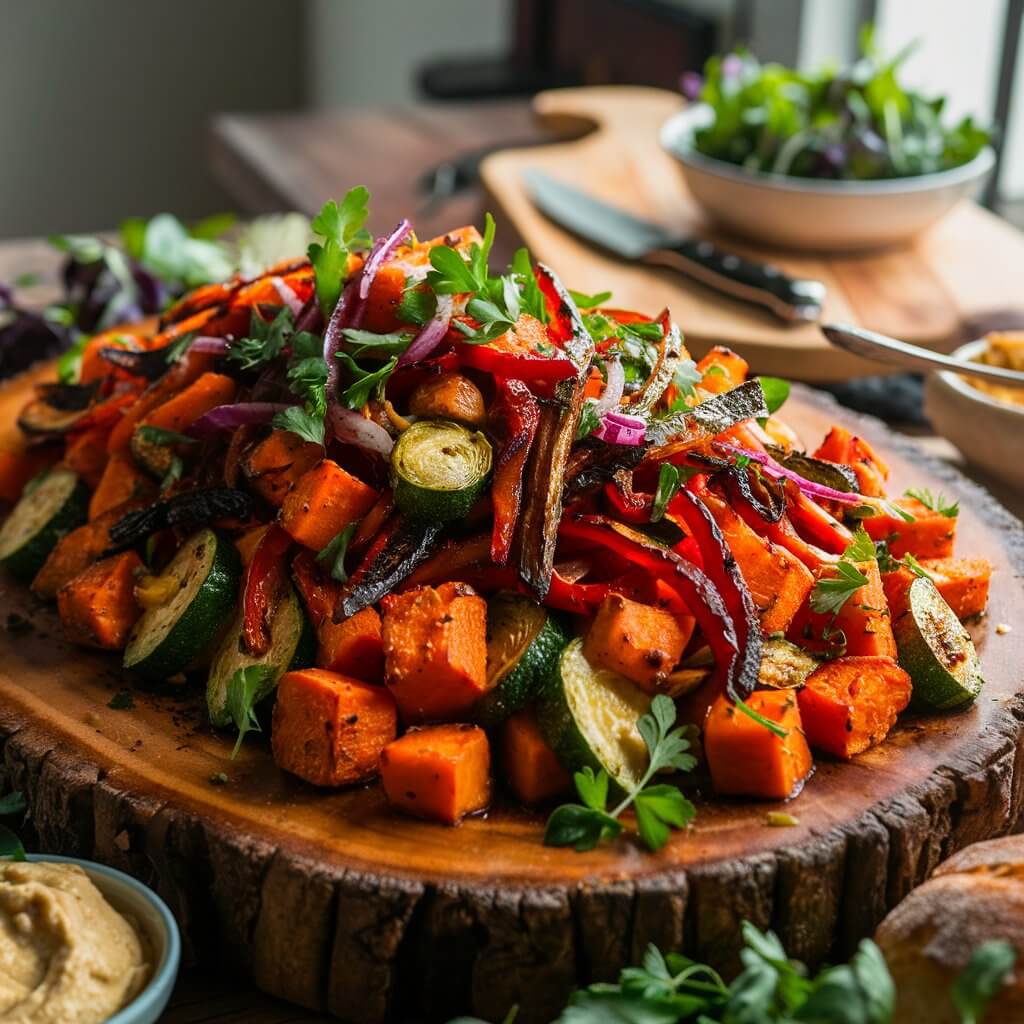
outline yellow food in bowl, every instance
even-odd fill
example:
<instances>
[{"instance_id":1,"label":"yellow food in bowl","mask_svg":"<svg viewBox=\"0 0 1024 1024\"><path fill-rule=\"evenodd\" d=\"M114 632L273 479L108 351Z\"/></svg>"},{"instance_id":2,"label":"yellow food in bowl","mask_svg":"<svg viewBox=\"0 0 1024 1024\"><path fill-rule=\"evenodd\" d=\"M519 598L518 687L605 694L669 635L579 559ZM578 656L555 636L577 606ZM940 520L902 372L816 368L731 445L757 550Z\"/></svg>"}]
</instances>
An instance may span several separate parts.
<instances>
[{"instance_id":1,"label":"yellow food in bowl","mask_svg":"<svg viewBox=\"0 0 1024 1024\"><path fill-rule=\"evenodd\" d=\"M1008 331L986 335L987 347L973 360L986 365L1024 372L1024 331ZM1024 405L1024 388L1010 387L989 381L978 379L971 379L972 386L1001 401L1017 405Z\"/></svg>"},{"instance_id":2,"label":"yellow food in bowl","mask_svg":"<svg viewBox=\"0 0 1024 1024\"><path fill-rule=\"evenodd\" d=\"M134 924L112 907L81 868L75 864L36 862L0 862L0 1023L5 1024L101 1024L135 998L148 981L152 966L149 952Z\"/></svg>"}]
</instances>

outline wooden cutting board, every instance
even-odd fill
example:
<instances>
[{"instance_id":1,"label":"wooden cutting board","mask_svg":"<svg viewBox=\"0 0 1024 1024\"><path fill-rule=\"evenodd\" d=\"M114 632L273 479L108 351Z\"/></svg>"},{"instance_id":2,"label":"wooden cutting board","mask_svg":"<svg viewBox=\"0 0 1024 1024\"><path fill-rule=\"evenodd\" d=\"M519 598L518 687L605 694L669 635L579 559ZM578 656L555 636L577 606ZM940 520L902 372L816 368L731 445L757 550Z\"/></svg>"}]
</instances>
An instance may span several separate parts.
<instances>
[{"instance_id":1,"label":"wooden cutting board","mask_svg":"<svg viewBox=\"0 0 1024 1024\"><path fill-rule=\"evenodd\" d=\"M823 320L850 322L917 343L948 349L960 341L966 320L999 311L1024 309L1020 294L1020 267L1024 266L1024 235L972 202L963 201L940 223L906 247L859 256L819 256L762 250L712 229L689 194L677 162L661 150L658 138L661 126L684 102L675 93L642 87L610 86L548 91L535 97L535 112L544 125L576 139L533 148L498 152L485 159L480 172L491 202L511 221L535 257L551 265L572 288L589 293L613 290L613 305L655 313L667 304L684 330L690 351L699 356L712 344L725 344L747 356L756 371L812 381L835 381L858 375L887 372L880 364L870 363L829 347L814 324L787 326L763 312L692 283L670 271L628 266L581 242L545 218L531 203L522 184L523 171L534 166L612 203L684 233L706 237L750 257L779 265L790 273L822 280L829 290Z\"/></svg>"},{"instance_id":2,"label":"wooden cutting board","mask_svg":"<svg viewBox=\"0 0 1024 1024\"><path fill-rule=\"evenodd\" d=\"M357 1024L409 1019L446 1020L470 1009L487 1020L499 1020L517 1003L523 1024L544 1024L555 1017L573 986L613 977L653 942L730 970L736 967L742 919L777 931L791 954L812 963L845 955L911 887L924 880L938 861L966 844L1006 832L1020 816L1024 781L1024 529L980 489L872 421L857 417L810 390L794 389L785 416L810 447L837 421L868 439L892 466L894 493L912 484L940 489L961 503L957 552L995 562L989 616L975 629L987 685L976 706L962 714L904 720L886 743L846 765L822 759L801 796L786 804L701 800L695 825L652 856L625 839L585 854L542 846L544 816L499 802L489 813L452 830L392 813L378 785L333 792L308 786L276 769L265 741L250 736L235 762L229 756L233 740L208 728L202 693L179 685L150 691L120 669L118 656L89 652L66 643L55 611L36 602L25 587L0 575L0 751L8 785L26 793L32 841L43 851L93 858L137 875L164 896L181 924L189 960L245 974L270 993ZM0 388L0 423L11 422L39 373ZM768 828L765 812L783 807L799 820L794 828ZM110 702L124 688L133 696L130 709ZM1012 633L995 634L999 621L1014 625Z\"/></svg>"}]
</instances>

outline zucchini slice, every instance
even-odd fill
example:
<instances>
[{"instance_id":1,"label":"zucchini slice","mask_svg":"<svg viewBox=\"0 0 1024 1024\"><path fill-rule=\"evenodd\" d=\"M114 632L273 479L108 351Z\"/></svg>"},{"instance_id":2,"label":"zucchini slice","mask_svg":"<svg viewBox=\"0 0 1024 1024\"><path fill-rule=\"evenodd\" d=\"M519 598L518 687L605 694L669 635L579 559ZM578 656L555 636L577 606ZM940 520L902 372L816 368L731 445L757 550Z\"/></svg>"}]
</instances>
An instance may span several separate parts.
<instances>
[{"instance_id":1,"label":"zucchini slice","mask_svg":"<svg viewBox=\"0 0 1024 1024\"><path fill-rule=\"evenodd\" d=\"M583 640L577 637L566 646L546 687L538 708L538 721L545 739L565 768L573 773L589 765L595 773L601 769L606 771L616 792L634 789L648 766L649 754L637 726L637 720L650 709L652 698L629 680L613 672L591 666L583 654Z\"/></svg>"},{"instance_id":2,"label":"zucchini slice","mask_svg":"<svg viewBox=\"0 0 1024 1024\"><path fill-rule=\"evenodd\" d=\"M487 691L475 706L475 718L483 727L491 728L536 699L553 670L568 640L563 628L547 609L526 597L517 594L499 593L489 602L487 618Z\"/></svg>"},{"instance_id":3,"label":"zucchini slice","mask_svg":"<svg viewBox=\"0 0 1024 1024\"><path fill-rule=\"evenodd\" d=\"M154 678L166 679L186 670L209 648L234 610L238 594L240 575L240 563L235 545L206 528L189 536L162 575L177 580L178 588L166 603L146 611L133 629L125 649L124 666Z\"/></svg>"},{"instance_id":4,"label":"zucchini slice","mask_svg":"<svg viewBox=\"0 0 1024 1024\"><path fill-rule=\"evenodd\" d=\"M413 424L403 432L396 443L391 456L391 482L396 504L411 518L435 522L444 522L463 518L481 492L491 471L493 449L484 435L447 420L422 420Z\"/></svg>"},{"instance_id":5,"label":"zucchini slice","mask_svg":"<svg viewBox=\"0 0 1024 1024\"><path fill-rule=\"evenodd\" d=\"M56 468L47 473L38 484L23 494L0 529L0 563L19 579L30 579L35 576L60 538L87 521L89 490L74 472L61 468Z\"/></svg>"},{"instance_id":6,"label":"zucchini slice","mask_svg":"<svg viewBox=\"0 0 1024 1024\"><path fill-rule=\"evenodd\" d=\"M820 660L796 645L784 639L770 638L763 641L761 661L757 685L757 689L783 689L803 686L807 679L821 664Z\"/></svg>"},{"instance_id":7,"label":"zucchini slice","mask_svg":"<svg viewBox=\"0 0 1024 1024\"><path fill-rule=\"evenodd\" d=\"M231 724L231 716L227 707L228 685L236 671L254 665L269 665L275 670L254 704L266 697L275 688L279 676L289 670L313 665L316 652L315 634L292 587L288 586L287 590L277 604L270 622L271 643L268 652L261 656L252 656L241 649L243 610L241 606L214 656L207 681L207 701L210 720L215 727L223 727Z\"/></svg>"},{"instance_id":8,"label":"zucchini slice","mask_svg":"<svg viewBox=\"0 0 1024 1024\"><path fill-rule=\"evenodd\" d=\"M911 585L908 594L908 608L893 625L900 664L911 677L913 688L912 705L919 710L951 710L973 701L980 692L984 682L977 653L971 636L941 595L930 578L917 577Z\"/></svg>"}]
</instances>

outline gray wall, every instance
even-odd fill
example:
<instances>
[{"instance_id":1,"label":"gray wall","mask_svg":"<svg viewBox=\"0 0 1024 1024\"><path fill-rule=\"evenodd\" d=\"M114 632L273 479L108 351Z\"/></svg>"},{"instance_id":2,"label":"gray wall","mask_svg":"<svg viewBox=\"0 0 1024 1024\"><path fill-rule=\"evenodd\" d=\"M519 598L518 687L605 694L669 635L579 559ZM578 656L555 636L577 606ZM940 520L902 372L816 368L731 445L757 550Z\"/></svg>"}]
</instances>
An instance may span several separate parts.
<instances>
[{"instance_id":1,"label":"gray wall","mask_svg":"<svg viewBox=\"0 0 1024 1024\"><path fill-rule=\"evenodd\" d=\"M209 113L219 110L263 110L296 108L305 94L301 58L304 4L285 0L0 0L0 238L108 228L128 214L148 215L168 208L188 218L229 206L206 172L205 133Z\"/></svg>"}]
</instances>

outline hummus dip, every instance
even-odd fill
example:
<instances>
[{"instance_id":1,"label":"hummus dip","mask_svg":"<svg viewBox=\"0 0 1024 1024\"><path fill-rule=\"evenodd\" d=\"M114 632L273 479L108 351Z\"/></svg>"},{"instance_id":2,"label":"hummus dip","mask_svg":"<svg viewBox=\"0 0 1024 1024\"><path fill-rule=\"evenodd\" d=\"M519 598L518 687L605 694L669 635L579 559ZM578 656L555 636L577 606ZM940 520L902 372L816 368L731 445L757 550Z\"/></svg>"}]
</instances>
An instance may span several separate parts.
<instances>
[{"instance_id":1,"label":"hummus dip","mask_svg":"<svg viewBox=\"0 0 1024 1024\"><path fill-rule=\"evenodd\" d=\"M993 333L986 336L987 347L975 361L988 365L1024 372L1024 331L1008 331L999 333ZM1016 405L1024 405L1024 388L1013 387L979 379L973 378L968 380L972 386L1003 402Z\"/></svg>"},{"instance_id":2,"label":"hummus dip","mask_svg":"<svg viewBox=\"0 0 1024 1024\"><path fill-rule=\"evenodd\" d=\"M107 902L78 864L0 861L0 1023L5 1024L101 1024L132 1000L146 984L150 971L147 953L133 925Z\"/></svg>"}]
</instances>

